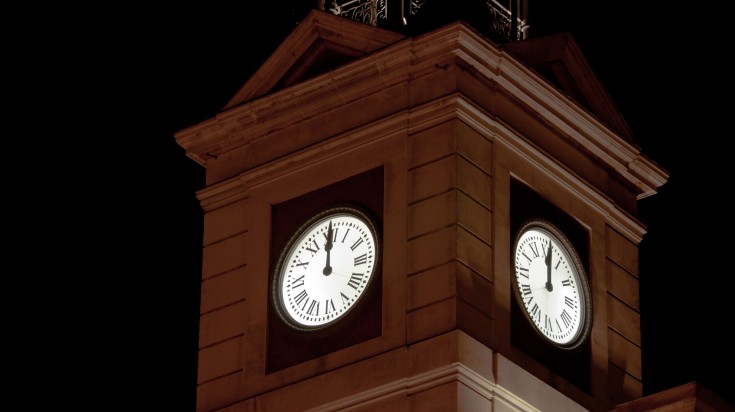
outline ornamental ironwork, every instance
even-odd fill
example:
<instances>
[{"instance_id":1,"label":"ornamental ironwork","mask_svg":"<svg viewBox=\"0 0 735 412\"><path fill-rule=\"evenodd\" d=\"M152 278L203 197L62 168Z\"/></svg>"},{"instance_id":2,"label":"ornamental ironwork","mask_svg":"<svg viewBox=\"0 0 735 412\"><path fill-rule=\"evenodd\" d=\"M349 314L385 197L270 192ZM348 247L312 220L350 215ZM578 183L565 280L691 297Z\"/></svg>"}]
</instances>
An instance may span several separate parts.
<instances>
[{"instance_id":1,"label":"ornamental ironwork","mask_svg":"<svg viewBox=\"0 0 735 412\"><path fill-rule=\"evenodd\" d=\"M452 0L447 0L443 3L439 0L400 0L402 3L392 4L398 0L391 0L391 12L394 16L389 16L388 0L349 0L345 1L329 0L319 0L320 9L359 22L376 26L390 26L396 28L395 24L389 24L389 18L395 21L400 20L399 26L405 26L410 25L412 20L422 19L422 10L430 5L438 10L442 7L448 8L453 7ZM481 32L497 43L522 40L527 37L528 25L525 19L529 0L474 0L476 5L488 13L484 16L465 16L468 18L485 27L475 27Z\"/></svg>"},{"instance_id":2,"label":"ornamental ironwork","mask_svg":"<svg viewBox=\"0 0 735 412\"><path fill-rule=\"evenodd\" d=\"M490 21L489 34L497 43L504 43L510 41L516 41L524 39L527 32L528 27L525 20L514 16L513 9L517 7L519 2L514 0L506 0L508 7L506 7L497 0L486 0L486 7L490 15ZM516 24L513 24L514 20Z\"/></svg>"},{"instance_id":3,"label":"ornamental ironwork","mask_svg":"<svg viewBox=\"0 0 735 412\"><path fill-rule=\"evenodd\" d=\"M422 7L426 2L426 0L412 0L410 1L409 10L409 14L413 16L413 15L417 15Z\"/></svg>"},{"instance_id":4,"label":"ornamental ironwork","mask_svg":"<svg viewBox=\"0 0 735 412\"><path fill-rule=\"evenodd\" d=\"M325 2L324 8L333 14L342 16L359 22L376 26L378 25L378 19L387 19L387 0L350 0L345 2L329 1Z\"/></svg>"}]
</instances>

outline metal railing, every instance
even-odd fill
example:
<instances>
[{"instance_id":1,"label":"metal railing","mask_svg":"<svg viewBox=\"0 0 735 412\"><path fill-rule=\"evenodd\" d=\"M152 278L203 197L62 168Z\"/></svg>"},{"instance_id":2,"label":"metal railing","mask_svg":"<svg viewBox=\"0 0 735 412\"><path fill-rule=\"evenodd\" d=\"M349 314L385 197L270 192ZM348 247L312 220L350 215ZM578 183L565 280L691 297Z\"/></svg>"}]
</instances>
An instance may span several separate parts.
<instances>
[{"instance_id":1,"label":"metal railing","mask_svg":"<svg viewBox=\"0 0 735 412\"><path fill-rule=\"evenodd\" d=\"M349 0L345 1L329 0L321 0L320 5L321 9L359 22L376 26L383 26L385 21L390 17L394 19L400 18L402 26L408 25L411 19L420 19L422 8L430 4L433 0L390 0L394 2L401 1L401 7L390 9L394 11L399 10L403 16L389 16L388 0ZM485 27L475 27L497 43L522 40L527 36L528 25L524 17L526 10L522 7L525 1L526 9L528 0L474 0L483 3L488 14L480 19ZM445 7L451 7L451 0L448 0Z\"/></svg>"},{"instance_id":2,"label":"metal railing","mask_svg":"<svg viewBox=\"0 0 735 412\"><path fill-rule=\"evenodd\" d=\"M374 26L378 26L378 19L387 19L387 0L351 0L340 3L336 1L331 1L325 2L325 9L336 15L340 15L353 20Z\"/></svg>"}]
</instances>

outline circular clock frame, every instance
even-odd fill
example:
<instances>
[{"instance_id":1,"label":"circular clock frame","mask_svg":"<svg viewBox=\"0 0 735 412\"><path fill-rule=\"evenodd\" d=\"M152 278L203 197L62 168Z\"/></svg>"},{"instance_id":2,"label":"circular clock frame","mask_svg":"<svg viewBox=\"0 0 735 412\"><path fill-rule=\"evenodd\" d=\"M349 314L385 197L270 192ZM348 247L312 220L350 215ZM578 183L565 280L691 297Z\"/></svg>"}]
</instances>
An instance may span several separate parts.
<instances>
[{"instance_id":1,"label":"circular clock frame","mask_svg":"<svg viewBox=\"0 0 735 412\"><path fill-rule=\"evenodd\" d=\"M276 313L290 328L300 331L319 331L335 325L355 311L370 291L381 266L381 240L376 219L363 208L356 205L340 205L327 208L306 219L291 236L279 254L272 277L272 300ZM332 242L328 246L327 235L332 230Z\"/></svg>"},{"instance_id":2,"label":"circular clock frame","mask_svg":"<svg viewBox=\"0 0 735 412\"><path fill-rule=\"evenodd\" d=\"M540 337L554 347L566 351L574 351L579 349L589 336L592 322L592 303L589 283L585 268L573 244L560 228L545 219L533 218L521 225L514 240L512 252L513 260L512 264L513 270L511 282L514 296L527 322ZM549 245L552 251L552 262L547 261Z\"/></svg>"}]
</instances>

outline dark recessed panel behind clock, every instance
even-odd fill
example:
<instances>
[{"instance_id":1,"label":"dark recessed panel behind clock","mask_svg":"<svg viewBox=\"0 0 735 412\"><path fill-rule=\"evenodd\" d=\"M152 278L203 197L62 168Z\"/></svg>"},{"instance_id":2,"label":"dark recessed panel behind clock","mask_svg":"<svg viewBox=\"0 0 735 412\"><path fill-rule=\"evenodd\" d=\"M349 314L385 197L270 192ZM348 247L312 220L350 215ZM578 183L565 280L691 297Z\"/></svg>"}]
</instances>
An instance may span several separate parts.
<instances>
[{"instance_id":1,"label":"dark recessed panel behind clock","mask_svg":"<svg viewBox=\"0 0 735 412\"><path fill-rule=\"evenodd\" d=\"M295 330L289 327L280 319L272 305L269 304L267 370L267 374L359 343L380 336L382 324L382 263L377 269L374 280L368 292L350 314L335 325L316 332L307 332ZM328 207L344 204L350 204L359 206L375 217L378 223L379 238L382 244L383 197L383 168L381 167L354 176L282 203L273 206L271 215L272 235L270 249L270 273L272 273L280 251L288 241L291 235L305 219L317 212Z\"/></svg>"},{"instance_id":2,"label":"dark recessed panel behind clock","mask_svg":"<svg viewBox=\"0 0 735 412\"><path fill-rule=\"evenodd\" d=\"M576 221L576 219L548 201L535 191L517 180L511 180L511 194L510 198L511 214L511 233L515 234L525 221L532 218L543 218L550 221L560 228L574 245L589 276L588 250L589 246L589 236L587 230Z\"/></svg>"},{"instance_id":3,"label":"dark recessed panel behind clock","mask_svg":"<svg viewBox=\"0 0 735 412\"><path fill-rule=\"evenodd\" d=\"M511 299L511 343L516 347L550 370L586 392L591 392L591 351L589 338L576 352L565 352L553 347L537 334L526 320L518 304L515 299ZM542 218L550 221L562 230L574 245L589 277L589 236L587 230L572 217L548 201L535 191L519 181L511 180L510 213L511 229L512 237L516 234L521 225L527 220L533 218Z\"/></svg>"}]
</instances>

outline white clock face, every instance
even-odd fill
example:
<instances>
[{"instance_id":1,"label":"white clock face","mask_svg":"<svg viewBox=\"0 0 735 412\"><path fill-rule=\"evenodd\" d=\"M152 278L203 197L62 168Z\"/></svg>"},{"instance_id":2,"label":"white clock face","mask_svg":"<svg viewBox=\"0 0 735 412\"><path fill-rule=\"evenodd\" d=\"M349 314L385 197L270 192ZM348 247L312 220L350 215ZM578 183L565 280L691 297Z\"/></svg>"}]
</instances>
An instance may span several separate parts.
<instances>
[{"instance_id":1,"label":"white clock face","mask_svg":"<svg viewBox=\"0 0 735 412\"><path fill-rule=\"evenodd\" d=\"M308 221L291 239L284 250L276 268L274 288L278 312L291 326L301 329L318 329L328 326L344 316L356 305L367 290L375 275L379 259L379 247L376 229L371 220L359 210L347 207L338 207L319 214Z\"/></svg>"},{"instance_id":2,"label":"white clock face","mask_svg":"<svg viewBox=\"0 0 735 412\"><path fill-rule=\"evenodd\" d=\"M589 289L584 269L571 243L556 227L545 221L533 220L522 227L516 240L514 251L514 274L513 283L515 295L529 321L542 336L558 347L566 349L573 349L579 346L588 336L591 320L591 307Z\"/></svg>"}]
</instances>

